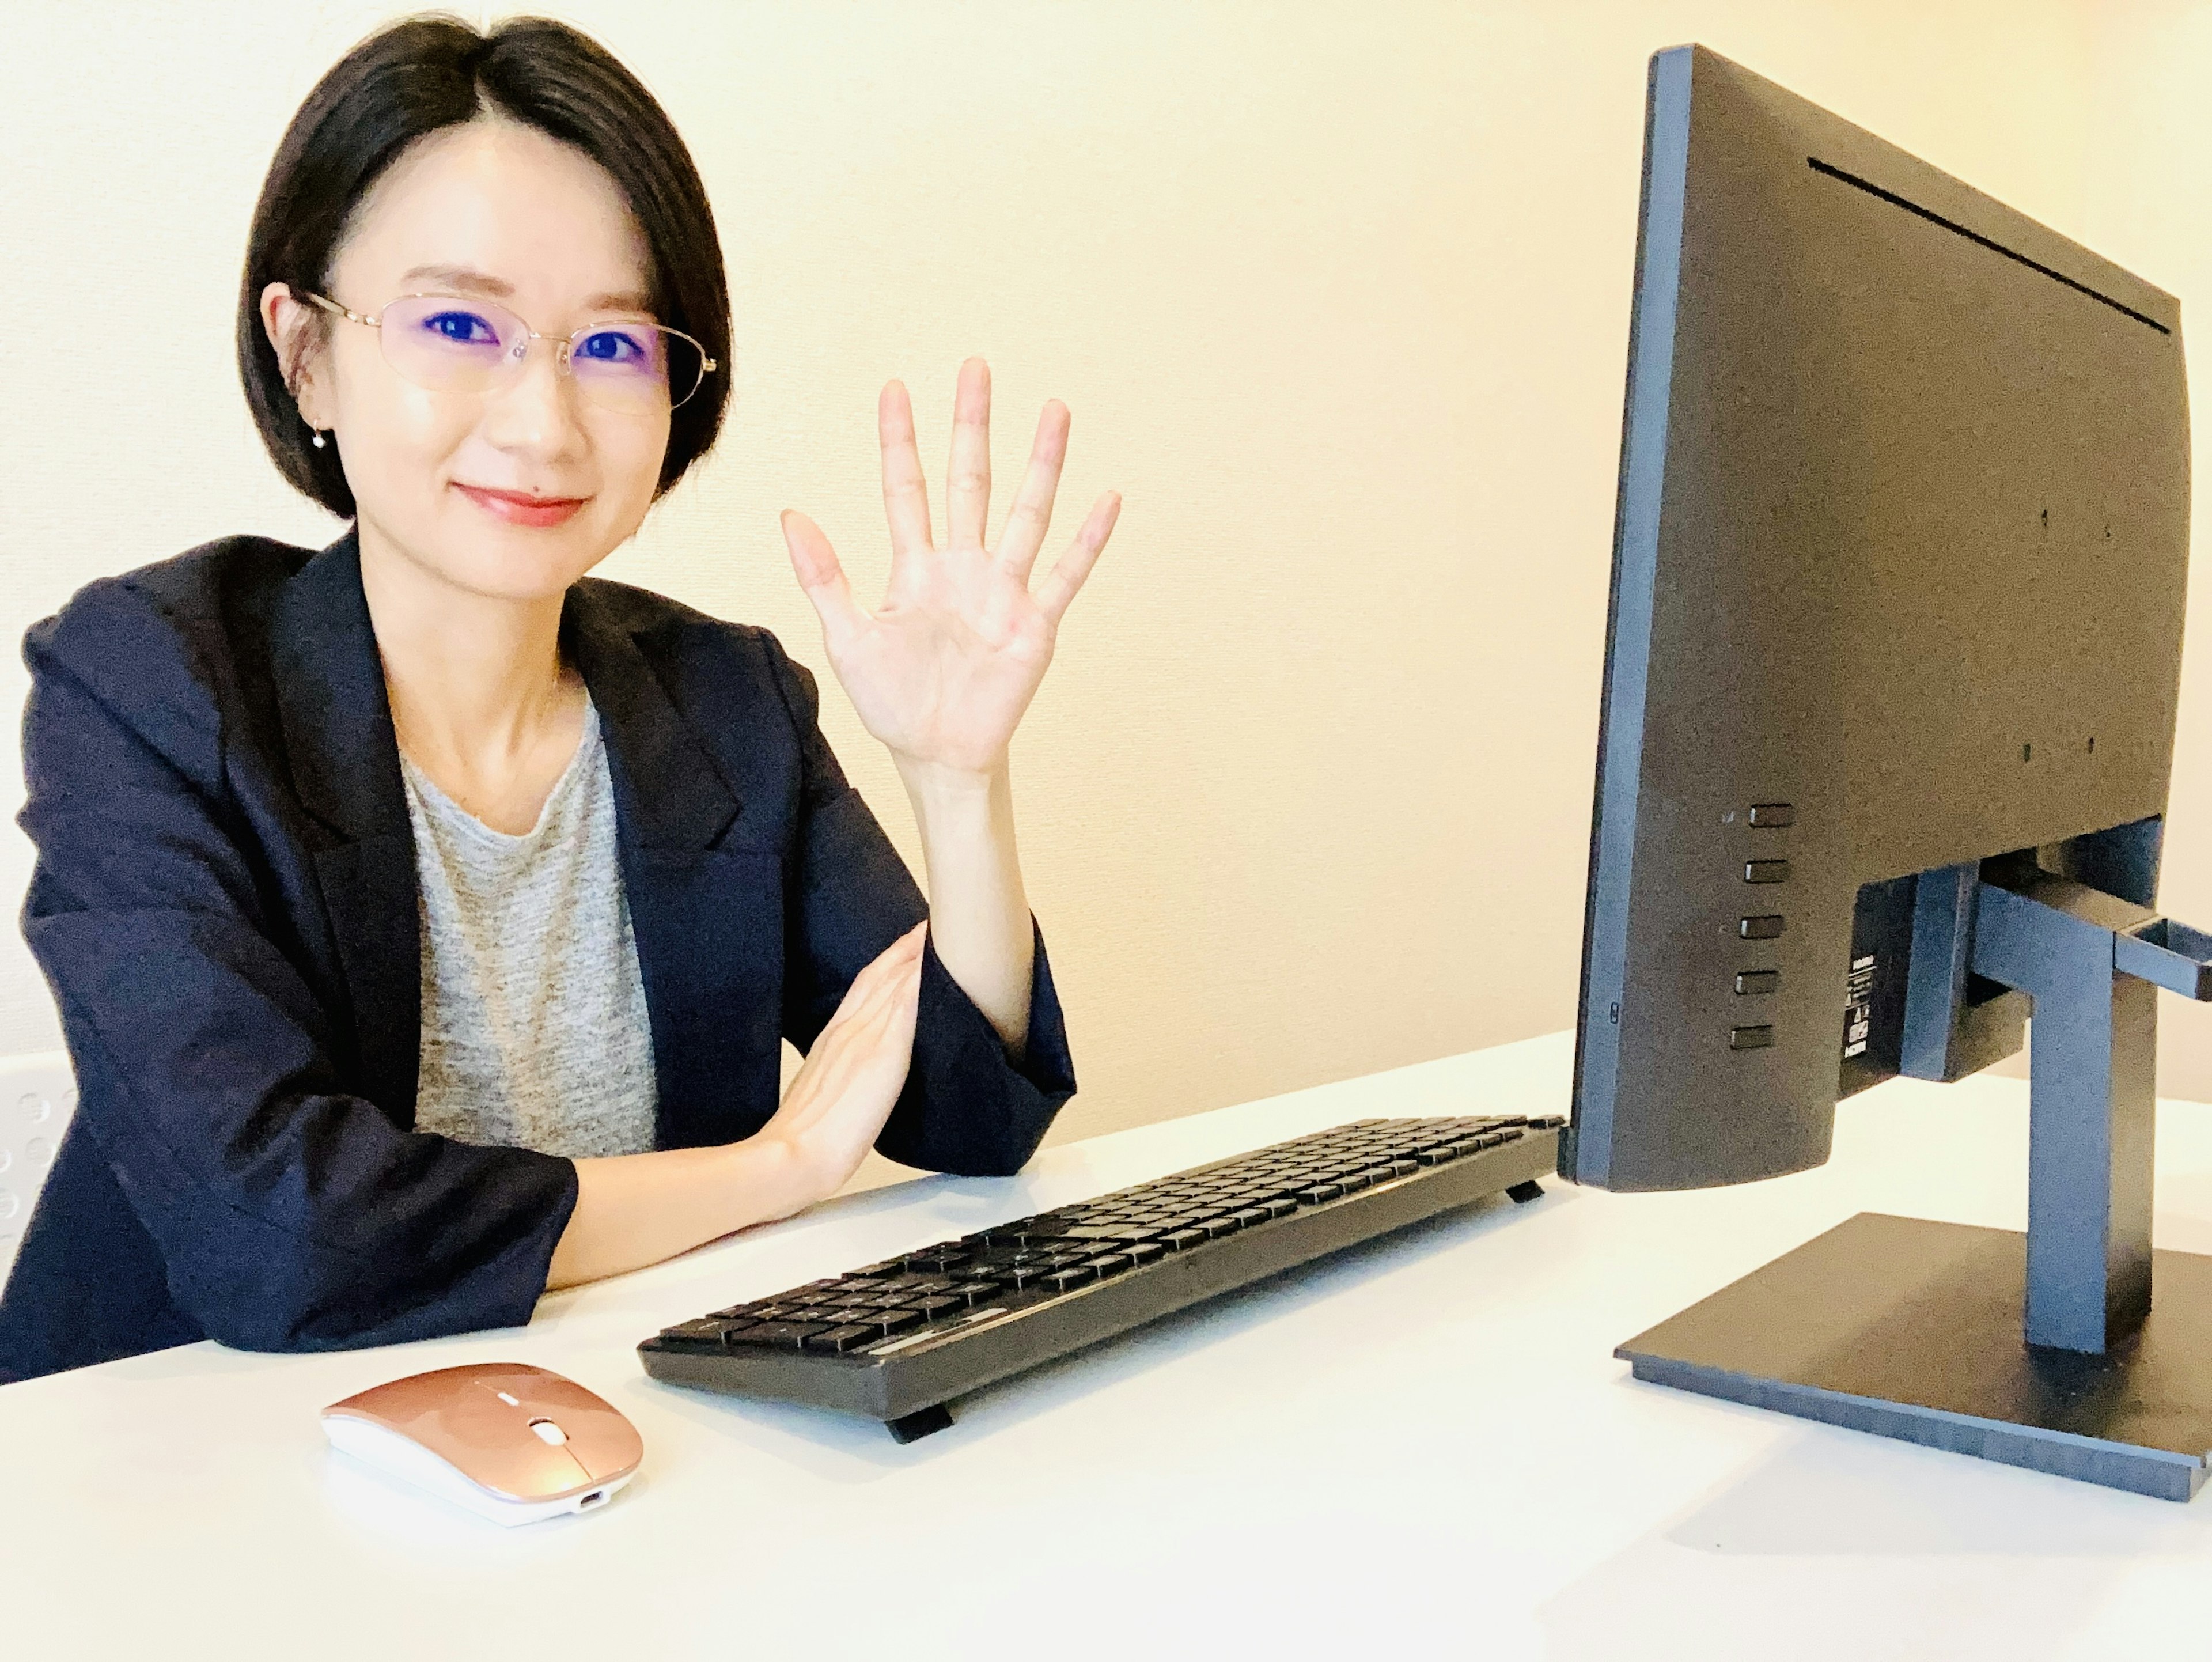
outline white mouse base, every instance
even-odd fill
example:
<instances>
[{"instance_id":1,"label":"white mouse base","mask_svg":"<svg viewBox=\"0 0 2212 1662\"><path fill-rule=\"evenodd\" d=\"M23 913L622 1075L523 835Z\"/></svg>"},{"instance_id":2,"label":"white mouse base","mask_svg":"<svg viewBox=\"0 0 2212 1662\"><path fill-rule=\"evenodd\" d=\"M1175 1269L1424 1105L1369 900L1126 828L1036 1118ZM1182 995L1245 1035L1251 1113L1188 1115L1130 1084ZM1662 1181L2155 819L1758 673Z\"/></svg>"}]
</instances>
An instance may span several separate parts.
<instances>
[{"instance_id":1,"label":"white mouse base","mask_svg":"<svg viewBox=\"0 0 2212 1662\"><path fill-rule=\"evenodd\" d=\"M407 1438L368 1421L347 1414L325 1416L322 1423L331 1445L343 1453L383 1472L501 1525L512 1527L600 1508L635 1475L634 1471L547 1501L521 1501L499 1495L476 1483L441 1458Z\"/></svg>"}]
</instances>

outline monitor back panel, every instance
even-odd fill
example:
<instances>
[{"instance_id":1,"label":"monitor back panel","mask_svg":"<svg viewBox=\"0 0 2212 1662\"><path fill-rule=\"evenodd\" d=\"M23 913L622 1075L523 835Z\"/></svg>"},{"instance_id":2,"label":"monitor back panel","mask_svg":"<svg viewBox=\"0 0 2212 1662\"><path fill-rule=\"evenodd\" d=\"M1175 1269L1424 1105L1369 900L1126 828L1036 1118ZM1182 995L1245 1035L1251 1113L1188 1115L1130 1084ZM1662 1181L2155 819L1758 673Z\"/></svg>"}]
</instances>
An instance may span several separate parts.
<instances>
[{"instance_id":1,"label":"monitor back panel","mask_svg":"<svg viewBox=\"0 0 2212 1662\"><path fill-rule=\"evenodd\" d=\"M2187 551L2187 421L2178 304L2168 295L1912 157L1700 47L1653 59L1584 960L1572 1163L1580 1180L1625 1190L1698 1186L1799 1171L1826 1159L1848 1009L1893 967L1851 963L1853 913L1862 886L2159 815L2166 800Z\"/></svg>"}]
</instances>

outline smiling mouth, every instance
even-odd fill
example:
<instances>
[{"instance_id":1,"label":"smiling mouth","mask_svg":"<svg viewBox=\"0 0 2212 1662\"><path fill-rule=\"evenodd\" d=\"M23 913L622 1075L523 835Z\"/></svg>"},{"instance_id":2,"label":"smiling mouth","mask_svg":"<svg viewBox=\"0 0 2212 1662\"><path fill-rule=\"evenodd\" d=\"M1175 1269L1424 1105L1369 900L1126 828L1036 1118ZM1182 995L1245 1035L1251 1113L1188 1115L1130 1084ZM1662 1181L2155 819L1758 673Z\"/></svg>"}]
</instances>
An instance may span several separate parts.
<instances>
[{"instance_id":1,"label":"smiling mouth","mask_svg":"<svg viewBox=\"0 0 2212 1662\"><path fill-rule=\"evenodd\" d=\"M455 488L482 508L507 523L538 527L558 525L574 515L589 498L544 496L456 483Z\"/></svg>"}]
</instances>

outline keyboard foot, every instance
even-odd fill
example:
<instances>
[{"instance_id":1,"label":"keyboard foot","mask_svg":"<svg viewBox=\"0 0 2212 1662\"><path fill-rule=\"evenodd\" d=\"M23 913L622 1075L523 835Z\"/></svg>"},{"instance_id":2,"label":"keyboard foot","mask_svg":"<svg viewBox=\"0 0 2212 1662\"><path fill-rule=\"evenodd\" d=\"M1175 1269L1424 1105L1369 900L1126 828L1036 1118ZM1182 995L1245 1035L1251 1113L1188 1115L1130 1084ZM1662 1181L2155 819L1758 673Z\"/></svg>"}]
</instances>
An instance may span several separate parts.
<instances>
[{"instance_id":1,"label":"keyboard foot","mask_svg":"<svg viewBox=\"0 0 2212 1662\"><path fill-rule=\"evenodd\" d=\"M1516 1203L1524 1204L1541 1197L1545 1191L1538 1181L1533 1178L1507 1188L1504 1192L1509 1198Z\"/></svg>"},{"instance_id":2,"label":"keyboard foot","mask_svg":"<svg viewBox=\"0 0 2212 1662\"><path fill-rule=\"evenodd\" d=\"M945 1405L939 1404L915 1410L905 1415L884 1422L885 1428L895 1441L902 1445L949 1428L952 1423L952 1417Z\"/></svg>"}]
</instances>

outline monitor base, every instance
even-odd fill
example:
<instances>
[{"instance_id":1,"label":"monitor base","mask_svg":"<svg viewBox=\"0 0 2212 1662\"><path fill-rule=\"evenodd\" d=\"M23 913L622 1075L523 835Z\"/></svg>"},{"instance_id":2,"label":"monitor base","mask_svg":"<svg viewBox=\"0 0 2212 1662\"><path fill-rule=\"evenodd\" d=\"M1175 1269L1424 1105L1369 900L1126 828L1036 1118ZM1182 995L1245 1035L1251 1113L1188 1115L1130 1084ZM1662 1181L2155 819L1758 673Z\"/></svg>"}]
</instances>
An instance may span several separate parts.
<instances>
[{"instance_id":1,"label":"monitor base","mask_svg":"<svg viewBox=\"0 0 2212 1662\"><path fill-rule=\"evenodd\" d=\"M2031 1348L2022 1339L2027 1236L2014 1232L1864 1212L1617 1348L1637 1379L1882 1435L2165 1499L2187 1501L2205 1482L2212 1453L2212 1257L2155 1250L2153 1310L2137 1336L2105 1355Z\"/></svg>"}]
</instances>

